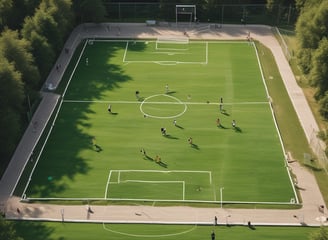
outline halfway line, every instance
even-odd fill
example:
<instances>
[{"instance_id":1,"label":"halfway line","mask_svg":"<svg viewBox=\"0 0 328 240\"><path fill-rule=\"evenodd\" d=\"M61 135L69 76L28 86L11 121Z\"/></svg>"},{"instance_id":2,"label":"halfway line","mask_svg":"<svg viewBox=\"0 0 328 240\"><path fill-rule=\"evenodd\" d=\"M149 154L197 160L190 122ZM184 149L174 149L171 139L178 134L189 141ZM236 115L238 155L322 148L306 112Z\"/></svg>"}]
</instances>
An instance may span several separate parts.
<instances>
[{"instance_id":1,"label":"halfway line","mask_svg":"<svg viewBox=\"0 0 328 240\"><path fill-rule=\"evenodd\" d=\"M63 102L72 103L108 103L127 104L140 104L143 102L137 101L114 101L86 100L63 100ZM144 102L144 104L172 104L179 105L183 104L192 105L218 105L221 103L217 102L182 102L184 101L178 102L154 102L146 101L148 102ZM227 103L223 103L223 105L247 105L268 104L271 102L267 101L269 102L247 102Z\"/></svg>"}]
</instances>

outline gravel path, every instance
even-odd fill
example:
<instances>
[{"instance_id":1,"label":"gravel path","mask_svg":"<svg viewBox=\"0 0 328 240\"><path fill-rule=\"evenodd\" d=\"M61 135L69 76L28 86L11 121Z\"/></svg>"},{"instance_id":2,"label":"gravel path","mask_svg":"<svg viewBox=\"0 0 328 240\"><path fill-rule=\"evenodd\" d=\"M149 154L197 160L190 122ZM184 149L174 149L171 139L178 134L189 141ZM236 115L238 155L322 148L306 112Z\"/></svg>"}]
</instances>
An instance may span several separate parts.
<instances>
[{"instance_id":1,"label":"gravel path","mask_svg":"<svg viewBox=\"0 0 328 240\"><path fill-rule=\"evenodd\" d=\"M36 144L53 111L60 96L47 91L42 91L43 99L23 137L5 173L0 182L0 207L8 219L15 219L84 222L147 223L213 224L214 216L218 216L218 224L231 224L244 225L250 221L255 225L307 225L311 226L328 225L326 207L315 179L311 172L296 162L290 163L289 167L296 176L303 205L301 209L295 210L240 209L216 208L170 207L144 206L140 205L126 206L72 206L41 204L31 204L20 202L19 198L13 196L13 191L26 164L30 159L32 150ZM104 37L117 38L127 37L132 38L156 38L160 35L182 36L185 30L192 39L245 39L249 31L252 38L259 40L273 52L281 75L305 133L309 143L314 130L318 131L319 129L301 89L297 85L295 78L278 42L273 35L270 27L264 26L255 26L225 25L221 28L209 29L204 26L201 31L194 29L179 29L169 26L162 26L150 27L143 24L87 24L79 26L73 31L46 82L45 87L56 88L62 76L76 46L82 38ZM88 211L89 207L93 211Z\"/></svg>"}]
</instances>

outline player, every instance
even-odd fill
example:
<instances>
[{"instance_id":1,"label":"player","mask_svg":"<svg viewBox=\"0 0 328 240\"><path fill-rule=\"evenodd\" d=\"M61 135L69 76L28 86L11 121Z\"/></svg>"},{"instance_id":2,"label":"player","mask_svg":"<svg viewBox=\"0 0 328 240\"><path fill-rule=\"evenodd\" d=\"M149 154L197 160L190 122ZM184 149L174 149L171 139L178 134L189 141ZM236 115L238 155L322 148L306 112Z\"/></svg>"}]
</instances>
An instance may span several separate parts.
<instances>
[{"instance_id":1,"label":"player","mask_svg":"<svg viewBox=\"0 0 328 240\"><path fill-rule=\"evenodd\" d=\"M235 128L236 128L236 121L234 120L232 120L232 127Z\"/></svg>"},{"instance_id":2,"label":"player","mask_svg":"<svg viewBox=\"0 0 328 240\"><path fill-rule=\"evenodd\" d=\"M223 99L224 98L220 97L220 102L219 107L221 113L223 110Z\"/></svg>"},{"instance_id":3,"label":"player","mask_svg":"<svg viewBox=\"0 0 328 240\"><path fill-rule=\"evenodd\" d=\"M161 163L161 157L158 155L156 155L155 160L156 163Z\"/></svg>"},{"instance_id":4,"label":"player","mask_svg":"<svg viewBox=\"0 0 328 240\"><path fill-rule=\"evenodd\" d=\"M169 92L169 87L167 83L165 87L166 93L167 95Z\"/></svg>"},{"instance_id":5,"label":"player","mask_svg":"<svg viewBox=\"0 0 328 240\"><path fill-rule=\"evenodd\" d=\"M174 127L175 126L177 125L177 121L175 120L173 120Z\"/></svg>"},{"instance_id":6,"label":"player","mask_svg":"<svg viewBox=\"0 0 328 240\"><path fill-rule=\"evenodd\" d=\"M216 123L219 128L221 125L220 120L221 119L217 118Z\"/></svg>"},{"instance_id":7,"label":"player","mask_svg":"<svg viewBox=\"0 0 328 240\"><path fill-rule=\"evenodd\" d=\"M193 143L192 137L190 137L188 138L188 142L191 146Z\"/></svg>"},{"instance_id":8,"label":"player","mask_svg":"<svg viewBox=\"0 0 328 240\"><path fill-rule=\"evenodd\" d=\"M108 108L108 112L111 113L112 113L111 105L109 103Z\"/></svg>"},{"instance_id":9,"label":"player","mask_svg":"<svg viewBox=\"0 0 328 240\"><path fill-rule=\"evenodd\" d=\"M162 127L161 130L162 135L165 136L166 134L166 128Z\"/></svg>"},{"instance_id":10,"label":"player","mask_svg":"<svg viewBox=\"0 0 328 240\"><path fill-rule=\"evenodd\" d=\"M89 61L87 57L85 60L86 67L87 66L88 66Z\"/></svg>"},{"instance_id":11,"label":"player","mask_svg":"<svg viewBox=\"0 0 328 240\"><path fill-rule=\"evenodd\" d=\"M211 234L211 240L215 240L215 234L214 229Z\"/></svg>"},{"instance_id":12,"label":"player","mask_svg":"<svg viewBox=\"0 0 328 240\"><path fill-rule=\"evenodd\" d=\"M139 151L144 155L142 156L147 156L146 152L144 148L143 148Z\"/></svg>"}]
</instances>

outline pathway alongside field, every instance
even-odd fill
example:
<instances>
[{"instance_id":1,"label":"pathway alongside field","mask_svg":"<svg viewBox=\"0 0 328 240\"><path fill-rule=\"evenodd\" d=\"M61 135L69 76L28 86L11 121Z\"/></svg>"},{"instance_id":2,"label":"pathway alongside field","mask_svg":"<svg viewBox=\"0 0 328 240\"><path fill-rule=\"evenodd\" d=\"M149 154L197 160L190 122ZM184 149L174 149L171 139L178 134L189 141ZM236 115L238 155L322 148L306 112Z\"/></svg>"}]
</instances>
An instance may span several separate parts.
<instances>
[{"instance_id":1,"label":"pathway alongside field","mask_svg":"<svg viewBox=\"0 0 328 240\"><path fill-rule=\"evenodd\" d=\"M17 180L30 157L31 152L38 140L59 98L57 94L44 92L42 101L23 137L0 183L0 208L6 213L6 217L10 219L28 219L58 221L126 222L137 223L182 223L213 224L214 216L218 217L219 224L246 224L250 221L255 225L307 225L316 226L322 224L328 225L326 207L323 199L314 177L308 170L302 167L296 162L290 164L292 171L297 177L298 185L303 203L303 207L298 210L276 210L208 208L178 207L134 206L91 206L92 212L88 211L88 206L71 206L40 204L31 204L21 203L18 198L12 196ZM249 31L252 37L260 41L272 50L284 82L307 138L309 142L313 131L318 131L318 127L302 91L298 86L287 61L284 56L279 44L272 34L270 27L262 26L250 26L228 25L220 29L212 29L204 28L200 31L187 29L190 38L201 39L245 39ZM161 27L148 27L143 24L86 24L78 27L73 31L46 82L45 87L56 88L65 69L56 70L57 66L65 67L70 60L73 50L77 45L80 39L98 37L120 38L124 37L135 38L156 38L161 35L183 36L184 30L169 26ZM324 205L323 211L318 206Z\"/></svg>"}]
</instances>

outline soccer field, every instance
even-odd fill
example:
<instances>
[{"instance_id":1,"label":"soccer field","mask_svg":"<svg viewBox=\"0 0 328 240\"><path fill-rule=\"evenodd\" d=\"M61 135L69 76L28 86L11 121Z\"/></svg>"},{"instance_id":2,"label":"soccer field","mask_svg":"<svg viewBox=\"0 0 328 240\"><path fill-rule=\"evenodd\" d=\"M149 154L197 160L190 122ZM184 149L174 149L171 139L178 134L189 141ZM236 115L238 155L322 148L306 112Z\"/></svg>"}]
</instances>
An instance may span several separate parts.
<instances>
[{"instance_id":1,"label":"soccer field","mask_svg":"<svg viewBox=\"0 0 328 240\"><path fill-rule=\"evenodd\" d=\"M77 62L72 62L74 70L65 88L51 131L45 142L35 167L26 186L25 193L27 198L36 199L83 199L148 201L250 203L288 203L296 197L286 166L282 143L276 126L254 46L248 42L224 42L206 41L172 42L166 43L153 40L94 40L85 42ZM110 104L111 112L107 111Z\"/></svg>"}]
</instances>

